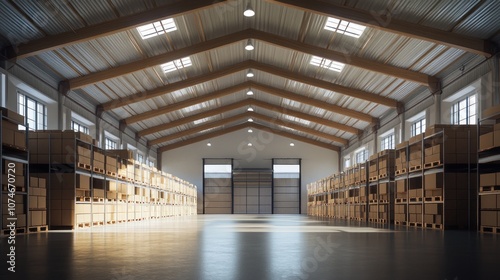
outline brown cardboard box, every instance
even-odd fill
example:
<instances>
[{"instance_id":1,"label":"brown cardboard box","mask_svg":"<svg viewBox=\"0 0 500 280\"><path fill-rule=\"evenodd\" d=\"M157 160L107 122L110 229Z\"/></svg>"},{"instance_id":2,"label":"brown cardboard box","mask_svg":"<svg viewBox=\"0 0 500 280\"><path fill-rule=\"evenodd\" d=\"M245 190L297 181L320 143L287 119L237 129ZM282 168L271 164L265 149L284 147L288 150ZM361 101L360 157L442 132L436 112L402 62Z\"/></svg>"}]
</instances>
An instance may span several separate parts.
<instances>
[{"instance_id":1,"label":"brown cardboard box","mask_svg":"<svg viewBox=\"0 0 500 280\"><path fill-rule=\"evenodd\" d=\"M14 146L15 145L15 141L14 130L9 129L5 127L3 127L2 134L2 144ZM5 123L5 121L2 122Z\"/></svg>"},{"instance_id":2,"label":"brown cardboard box","mask_svg":"<svg viewBox=\"0 0 500 280\"><path fill-rule=\"evenodd\" d=\"M94 152L94 161L98 161L104 163L105 157L103 156L105 155L99 152L95 151Z\"/></svg>"},{"instance_id":3,"label":"brown cardboard box","mask_svg":"<svg viewBox=\"0 0 500 280\"><path fill-rule=\"evenodd\" d=\"M4 116L14 123L24 125L25 121L23 116L13 111L3 107L1 107L1 111L3 116Z\"/></svg>"},{"instance_id":4,"label":"brown cardboard box","mask_svg":"<svg viewBox=\"0 0 500 280\"><path fill-rule=\"evenodd\" d=\"M486 150L492 148L494 145L494 133L492 132L487 133L482 135L480 135L480 150Z\"/></svg>"},{"instance_id":5,"label":"brown cardboard box","mask_svg":"<svg viewBox=\"0 0 500 280\"><path fill-rule=\"evenodd\" d=\"M386 183L381 183L383 184L379 184L379 194L387 194L388 192L388 184Z\"/></svg>"},{"instance_id":6,"label":"brown cardboard box","mask_svg":"<svg viewBox=\"0 0 500 280\"><path fill-rule=\"evenodd\" d=\"M429 148L425 148L425 155L426 157L432 155L433 153L433 147L427 147Z\"/></svg>"},{"instance_id":7,"label":"brown cardboard box","mask_svg":"<svg viewBox=\"0 0 500 280\"><path fill-rule=\"evenodd\" d=\"M421 134L420 134L410 138L408 141L409 146L410 145L418 142L422 140L424 135L423 133Z\"/></svg>"},{"instance_id":8,"label":"brown cardboard box","mask_svg":"<svg viewBox=\"0 0 500 280\"><path fill-rule=\"evenodd\" d=\"M497 204L497 197L500 197L500 195L490 194L486 194L488 195L481 195L480 198L480 209L495 209L499 208Z\"/></svg>"},{"instance_id":9,"label":"brown cardboard box","mask_svg":"<svg viewBox=\"0 0 500 280\"><path fill-rule=\"evenodd\" d=\"M432 146L432 154L441 154L442 152L442 148L441 144L437 144L437 145Z\"/></svg>"},{"instance_id":10,"label":"brown cardboard box","mask_svg":"<svg viewBox=\"0 0 500 280\"><path fill-rule=\"evenodd\" d=\"M90 177L86 175L81 174L77 174L76 177L76 188L85 189L90 189Z\"/></svg>"},{"instance_id":11,"label":"brown cardboard box","mask_svg":"<svg viewBox=\"0 0 500 280\"><path fill-rule=\"evenodd\" d=\"M497 214L498 216L498 211L480 211L481 219L481 226L491 226L496 227L498 224L498 219Z\"/></svg>"},{"instance_id":12,"label":"brown cardboard box","mask_svg":"<svg viewBox=\"0 0 500 280\"><path fill-rule=\"evenodd\" d=\"M46 179L44 178L38 178L38 184L39 188L46 188Z\"/></svg>"},{"instance_id":13,"label":"brown cardboard box","mask_svg":"<svg viewBox=\"0 0 500 280\"><path fill-rule=\"evenodd\" d=\"M496 184L496 173L487 173L483 174L480 174L480 185L481 187L486 186L495 186Z\"/></svg>"},{"instance_id":14,"label":"brown cardboard box","mask_svg":"<svg viewBox=\"0 0 500 280\"><path fill-rule=\"evenodd\" d=\"M18 147L25 149L27 148L26 137L26 132L24 131L14 131L14 144L17 148Z\"/></svg>"},{"instance_id":15,"label":"brown cardboard box","mask_svg":"<svg viewBox=\"0 0 500 280\"><path fill-rule=\"evenodd\" d=\"M424 223L431 224L435 223L434 222L434 215L430 214L425 214L424 217Z\"/></svg>"},{"instance_id":16,"label":"brown cardboard box","mask_svg":"<svg viewBox=\"0 0 500 280\"><path fill-rule=\"evenodd\" d=\"M441 188L443 187L443 173L434 173L432 174L428 174L424 175L424 188L427 190L429 190Z\"/></svg>"},{"instance_id":17,"label":"brown cardboard box","mask_svg":"<svg viewBox=\"0 0 500 280\"><path fill-rule=\"evenodd\" d=\"M439 204L435 203L430 204L428 203L425 204L425 210L424 208L425 214L430 214L434 215L436 214L440 214ZM442 207L441 208L442 210Z\"/></svg>"},{"instance_id":18,"label":"brown cardboard box","mask_svg":"<svg viewBox=\"0 0 500 280\"><path fill-rule=\"evenodd\" d=\"M89 158L90 158L91 155L91 151L87 148L85 147L79 146L78 145L77 150L78 155L83 156Z\"/></svg>"},{"instance_id":19,"label":"brown cardboard box","mask_svg":"<svg viewBox=\"0 0 500 280\"><path fill-rule=\"evenodd\" d=\"M47 200L48 199L44 196L37 196L37 199L38 209L43 209L47 208L46 202Z\"/></svg>"},{"instance_id":20,"label":"brown cardboard box","mask_svg":"<svg viewBox=\"0 0 500 280\"><path fill-rule=\"evenodd\" d=\"M27 218L26 214L17 214L17 223L16 227L26 227L27 225L26 217Z\"/></svg>"}]
</instances>

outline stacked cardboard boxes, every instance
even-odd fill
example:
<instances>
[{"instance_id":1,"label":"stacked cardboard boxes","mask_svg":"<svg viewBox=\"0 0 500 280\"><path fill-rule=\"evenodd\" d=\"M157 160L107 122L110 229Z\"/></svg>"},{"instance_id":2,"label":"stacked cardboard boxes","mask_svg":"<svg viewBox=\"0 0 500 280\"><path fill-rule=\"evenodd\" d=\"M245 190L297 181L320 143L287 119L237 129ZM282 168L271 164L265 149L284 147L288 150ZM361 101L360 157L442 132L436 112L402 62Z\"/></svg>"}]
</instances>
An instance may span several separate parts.
<instances>
[{"instance_id":1,"label":"stacked cardboard boxes","mask_svg":"<svg viewBox=\"0 0 500 280\"><path fill-rule=\"evenodd\" d=\"M410 138L408 142L409 158L409 172L421 170L423 165L422 160L423 153L422 148L423 133Z\"/></svg>"},{"instance_id":2,"label":"stacked cardboard boxes","mask_svg":"<svg viewBox=\"0 0 500 280\"><path fill-rule=\"evenodd\" d=\"M408 140L397 145L396 146L395 170L395 175L399 175L403 174L407 172L408 164L408 155L407 151L408 145Z\"/></svg>"},{"instance_id":3,"label":"stacked cardboard boxes","mask_svg":"<svg viewBox=\"0 0 500 280\"><path fill-rule=\"evenodd\" d=\"M29 199L29 216L28 227L36 227L37 232L39 226L47 226L47 201L46 178L30 176Z\"/></svg>"},{"instance_id":4,"label":"stacked cardboard boxes","mask_svg":"<svg viewBox=\"0 0 500 280\"><path fill-rule=\"evenodd\" d=\"M378 174L379 176L378 169L378 156L379 155L375 154L371 156L370 157L368 164L368 171L369 175L368 175L370 183L378 180Z\"/></svg>"}]
</instances>

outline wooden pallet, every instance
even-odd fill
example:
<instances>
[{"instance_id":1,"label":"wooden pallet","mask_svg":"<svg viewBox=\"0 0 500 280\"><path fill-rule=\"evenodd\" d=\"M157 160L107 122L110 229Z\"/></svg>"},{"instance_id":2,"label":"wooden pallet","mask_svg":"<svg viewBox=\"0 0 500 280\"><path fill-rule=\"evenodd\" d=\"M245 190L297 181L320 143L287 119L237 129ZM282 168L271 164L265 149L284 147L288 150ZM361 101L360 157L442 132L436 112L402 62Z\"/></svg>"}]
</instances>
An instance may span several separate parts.
<instances>
[{"instance_id":1,"label":"wooden pallet","mask_svg":"<svg viewBox=\"0 0 500 280\"><path fill-rule=\"evenodd\" d=\"M439 202L443 201L443 200L442 196L435 196L431 197L426 197L423 199L427 202Z\"/></svg>"},{"instance_id":2,"label":"wooden pallet","mask_svg":"<svg viewBox=\"0 0 500 280\"><path fill-rule=\"evenodd\" d=\"M17 236L17 234L22 234L26 233L26 227L18 227L13 230ZM2 231L2 235L5 236L9 236L11 234L11 230L9 229L3 229Z\"/></svg>"},{"instance_id":3,"label":"wooden pallet","mask_svg":"<svg viewBox=\"0 0 500 280\"><path fill-rule=\"evenodd\" d=\"M107 171L106 170L106 175L113 177L116 177L116 173L115 172Z\"/></svg>"},{"instance_id":4,"label":"wooden pallet","mask_svg":"<svg viewBox=\"0 0 500 280\"><path fill-rule=\"evenodd\" d=\"M407 224L407 222L405 221L395 221L395 225L397 225L406 226Z\"/></svg>"},{"instance_id":5,"label":"wooden pallet","mask_svg":"<svg viewBox=\"0 0 500 280\"><path fill-rule=\"evenodd\" d=\"M500 191L500 186L481 186L480 188L480 192L493 192Z\"/></svg>"},{"instance_id":6,"label":"wooden pallet","mask_svg":"<svg viewBox=\"0 0 500 280\"><path fill-rule=\"evenodd\" d=\"M104 202L104 198L101 198L96 197L92 198L93 202Z\"/></svg>"},{"instance_id":7,"label":"wooden pallet","mask_svg":"<svg viewBox=\"0 0 500 280\"><path fill-rule=\"evenodd\" d=\"M403 169L399 170L396 170L395 173L396 177L398 175L401 175L407 173L407 169Z\"/></svg>"},{"instance_id":8,"label":"wooden pallet","mask_svg":"<svg viewBox=\"0 0 500 280\"><path fill-rule=\"evenodd\" d=\"M90 202L91 200L91 198L89 197L76 197L76 201L85 202Z\"/></svg>"},{"instance_id":9,"label":"wooden pallet","mask_svg":"<svg viewBox=\"0 0 500 280\"><path fill-rule=\"evenodd\" d=\"M102 174L105 174L104 170L96 167L94 167L93 170L94 172Z\"/></svg>"},{"instance_id":10,"label":"wooden pallet","mask_svg":"<svg viewBox=\"0 0 500 280\"><path fill-rule=\"evenodd\" d=\"M442 224L426 223L424 224L424 228L433 229L443 229L443 225Z\"/></svg>"},{"instance_id":11,"label":"wooden pallet","mask_svg":"<svg viewBox=\"0 0 500 280\"><path fill-rule=\"evenodd\" d=\"M407 201L407 199L405 198L396 198L395 201L395 203L406 203Z\"/></svg>"},{"instance_id":12,"label":"wooden pallet","mask_svg":"<svg viewBox=\"0 0 500 280\"><path fill-rule=\"evenodd\" d=\"M442 162L440 161L435 161L433 162L429 162L424 164L424 169L428 169L440 166L442 165Z\"/></svg>"},{"instance_id":13,"label":"wooden pallet","mask_svg":"<svg viewBox=\"0 0 500 280\"><path fill-rule=\"evenodd\" d=\"M386 174L381 174L377 177L380 179L387 178L388 176L387 172Z\"/></svg>"},{"instance_id":14,"label":"wooden pallet","mask_svg":"<svg viewBox=\"0 0 500 280\"><path fill-rule=\"evenodd\" d=\"M373 176L375 177L370 177L369 180L370 182L377 181L378 180L378 176Z\"/></svg>"},{"instance_id":15,"label":"wooden pallet","mask_svg":"<svg viewBox=\"0 0 500 280\"><path fill-rule=\"evenodd\" d=\"M414 198L409 198L409 201L412 202L422 202L423 200L423 198L421 197L412 197Z\"/></svg>"},{"instance_id":16,"label":"wooden pallet","mask_svg":"<svg viewBox=\"0 0 500 280\"><path fill-rule=\"evenodd\" d=\"M11 187L14 187L16 193L17 192L24 192L26 191L25 187L21 186L12 186L11 184ZM3 191L10 192L9 187L6 185L3 186Z\"/></svg>"},{"instance_id":17,"label":"wooden pallet","mask_svg":"<svg viewBox=\"0 0 500 280\"><path fill-rule=\"evenodd\" d=\"M84 228L89 227L91 226L90 222L86 222L88 223L80 223L76 226L79 228Z\"/></svg>"},{"instance_id":18,"label":"wooden pallet","mask_svg":"<svg viewBox=\"0 0 500 280\"><path fill-rule=\"evenodd\" d=\"M46 225L42 225L44 226L36 226L28 227L28 232L32 233L37 232L47 232L48 230L48 226Z\"/></svg>"},{"instance_id":19,"label":"wooden pallet","mask_svg":"<svg viewBox=\"0 0 500 280\"><path fill-rule=\"evenodd\" d=\"M387 223L387 220L385 219L378 219L378 223L385 224Z\"/></svg>"},{"instance_id":20,"label":"wooden pallet","mask_svg":"<svg viewBox=\"0 0 500 280\"><path fill-rule=\"evenodd\" d=\"M79 162L78 161L77 166L78 168L83 169L90 171L91 170L91 166L90 165Z\"/></svg>"},{"instance_id":21,"label":"wooden pallet","mask_svg":"<svg viewBox=\"0 0 500 280\"><path fill-rule=\"evenodd\" d=\"M500 233L500 227L485 226L481 226L480 228L480 232L485 233L498 233L496 234Z\"/></svg>"},{"instance_id":22,"label":"wooden pallet","mask_svg":"<svg viewBox=\"0 0 500 280\"><path fill-rule=\"evenodd\" d=\"M422 169L422 165L417 165L415 166L410 166L409 169L410 172L418 171Z\"/></svg>"},{"instance_id":23,"label":"wooden pallet","mask_svg":"<svg viewBox=\"0 0 500 280\"><path fill-rule=\"evenodd\" d=\"M424 225L420 222L410 222L409 225L413 227L421 227Z\"/></svg>"}]
</instances>

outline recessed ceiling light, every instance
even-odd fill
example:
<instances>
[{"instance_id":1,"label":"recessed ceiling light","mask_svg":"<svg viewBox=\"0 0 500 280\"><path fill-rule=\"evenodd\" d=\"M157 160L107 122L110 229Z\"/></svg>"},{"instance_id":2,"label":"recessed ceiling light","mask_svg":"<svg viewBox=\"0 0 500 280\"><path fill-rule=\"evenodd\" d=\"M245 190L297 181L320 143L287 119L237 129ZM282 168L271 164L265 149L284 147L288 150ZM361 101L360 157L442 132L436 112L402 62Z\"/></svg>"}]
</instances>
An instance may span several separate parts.
<instances>
[{"instance_id":1,"label":"recessed ceiling light","mask_svg":"<svg viewBox=\"0 0 500 280\"><path fill-rule=\"evenodd\" d=\"M213 145L209 142L208 141L207 146L211 147L209 146L211 146Z\"/></svg>"},{"instance_id":2,"label":"recessed ceiling light","mask_svg":"<svg viewBox=\"0 0 500 280\"><path fill-rule=\"evenodd\" d=\"M255 110L251 107L250 106L247 110L247 111L252 112Z\"/></svg>"},{"instance_id":3,"label":"recessed ceiling light","mask_svg":"<svg viewBox=\"0 0 500 280\"><path fill-rule=\"evenodd\" d=\"M252 146L252 143L249 143L246 145L251 146Z\"/></svg>"},{"instance_id":4,"label":"recessed ceiling light","mask_svg":"<svg viewBox=\"0 0 500 280\"><path fill-rule=\"evenodd\" d=\"M252 90L248 90L246 94L249 96L253 95L254 94Z\"/></svg>"},{"instance_id":5,"label":"recessed ceiling light","mask_svg":"<svg viewBox=\"0 0 500 280\"><path fill-rule=\"evenodd\" d=\"M291 141L290 146L294 147L292 146L294 146L296 145L292 142Z\"/></svg>"},{"instance_id":6,"label":"recessed ceiling light","mask_svg":"<svg viewBox=\"0 0 500 280\"><path fill-rule=\"evenodd\" d=\"M253 120L254 119L250 118L249 117L248 122L253 122Z\"/></svg>"},{"instance_id":7,"label":"recessed ceiling light","mask_svg":"<svg viewBox=\"0 0 500 280\"><path fill-rule=\"evenodd\" d=\"M255 15L255 11L251 8L250 4L248 4L243 14L244 14L245 17L253 17Z\"/></svg>"},{"instance_id":8,"label":"recessed ceiling light","mask_svg":"<svg viewBox=\"0 0 500 280\"><path fill-rule=\"evenodd\" d=\"M252 129L248 129L248 133L253 133L253 130Z\"/></svg>"},{"instance_id":9,"label":"recessed ceiling light","mask_svg":"<svg viewBox=\"0 0 500 280\"><path fill-rule=\"evenodd\" d=\"M246 75L246 77L252 78L253 76L254 78L254 73L250 70L249 70Z\"/></svg>"}]
</instances>

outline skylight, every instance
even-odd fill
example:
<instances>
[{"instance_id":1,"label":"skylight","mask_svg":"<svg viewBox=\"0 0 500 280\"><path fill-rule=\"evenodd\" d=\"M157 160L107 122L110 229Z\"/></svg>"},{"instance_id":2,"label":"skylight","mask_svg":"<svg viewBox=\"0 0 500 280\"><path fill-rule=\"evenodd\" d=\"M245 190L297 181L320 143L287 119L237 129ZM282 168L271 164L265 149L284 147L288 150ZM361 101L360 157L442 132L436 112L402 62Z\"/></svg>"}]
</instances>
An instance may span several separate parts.
<instances>
[{"instance_id":1,"label":"skylight","mask_svg":"<svg viewBox=\"0 0 500 280\"><path fill-rule=\"evenodd\" d=\"M171 72L179 69L187 67L192 65L192 63L190 57L186 57L181 59L180 59L169 62L166 63L161 65L162 68L165 73Z\"/></svg>"},{"instance_id":2,"label":"skylight","mask_svg":"<svg viewBox=\"0 0 500 280\"><path fill-rule=\"evenodd\" d=\"M151 38L159 35L177 30L177 28L173 19L174 18L170 18L137 27L137 29L143 40Z\"/></svg>"},{"instance_id":3,"label":"skylight","mask_svg":"<svg viewBox=\"0 0 500 280\"><path fill-rule=\"evenodd\" d=\"M310 64L320 67L328 69L333 71L340 72L342 71L345 65L345 64L327 59L321 58L322 57L313 56L311 59Z\"/></svg>"},{"instance_id":4,"label":"skylight","mask_svg":"<svg viewBox=\"0 0 500 280\"><path fill-rule=\"evenodd\" d=\"M348 21L342 20L336 18L328 17L328 19L325 25L324 29L328 30L349 36L353 37L358 38L361 36L364 31L366 27L365 26L354 23Z\"/></svg>"}]
</instances>

